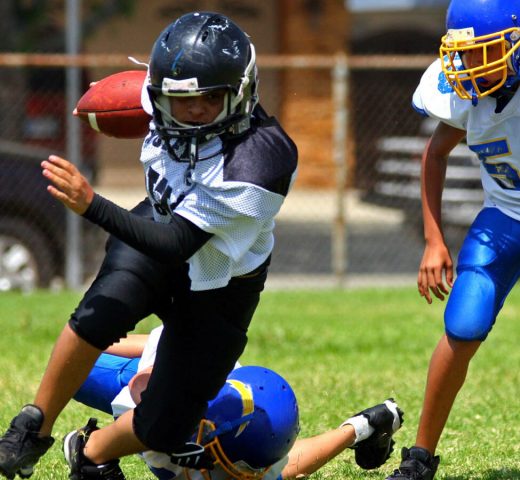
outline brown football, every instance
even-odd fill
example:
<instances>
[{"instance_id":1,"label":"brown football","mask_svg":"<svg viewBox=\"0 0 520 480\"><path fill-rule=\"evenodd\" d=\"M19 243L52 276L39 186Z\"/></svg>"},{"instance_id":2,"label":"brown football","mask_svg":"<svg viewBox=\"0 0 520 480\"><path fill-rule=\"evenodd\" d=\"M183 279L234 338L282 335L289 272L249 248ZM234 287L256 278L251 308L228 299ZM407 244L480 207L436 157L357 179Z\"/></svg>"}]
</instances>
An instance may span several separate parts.
<instances>
[{"instance_id":1,"label":"brown football","mask_svg":"<svg viewBox=\"0 0 520 480\"><path fill-rule=\"evenodd\" d=\"M108 136L120 138L142 138L147 134L151 117L143 109L141 102L141 90L146 77L146 71L132 71L120 72L109 76L97 82L88 89L78 102L74 114L86 122L95 130Z\"/></svg>"}]
</instances>

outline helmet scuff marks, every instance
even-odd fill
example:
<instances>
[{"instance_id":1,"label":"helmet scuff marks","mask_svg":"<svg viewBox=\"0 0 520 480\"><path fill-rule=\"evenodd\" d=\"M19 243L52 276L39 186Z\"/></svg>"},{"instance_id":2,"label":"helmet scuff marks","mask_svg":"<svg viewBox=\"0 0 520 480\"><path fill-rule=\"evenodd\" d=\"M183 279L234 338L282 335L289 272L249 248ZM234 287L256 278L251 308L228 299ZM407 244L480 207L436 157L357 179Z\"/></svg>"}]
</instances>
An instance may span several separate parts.
<instances>
[{"instance_id":1,"label":"helmet scuff marks","mask_svg":"<svg viewBox=\"0 0 520 480\"><path fill-rule=\"evenodd\" d=\"M223 15L210 12L198 12L182 16L165 29L152 49L150 61L150 83L148 90L153 110L153 120L157 131L166 144L175 138L195 139L206 141L217 135L238 135L249 129L252 112L258 101L256 67L256 59L253 45L245 32L228 18ZM222 111L211 123L194 125L184 123L172 115L169 98L174 97L205 95L225 91L225 99Z\"/></svg>"}]
</instances>

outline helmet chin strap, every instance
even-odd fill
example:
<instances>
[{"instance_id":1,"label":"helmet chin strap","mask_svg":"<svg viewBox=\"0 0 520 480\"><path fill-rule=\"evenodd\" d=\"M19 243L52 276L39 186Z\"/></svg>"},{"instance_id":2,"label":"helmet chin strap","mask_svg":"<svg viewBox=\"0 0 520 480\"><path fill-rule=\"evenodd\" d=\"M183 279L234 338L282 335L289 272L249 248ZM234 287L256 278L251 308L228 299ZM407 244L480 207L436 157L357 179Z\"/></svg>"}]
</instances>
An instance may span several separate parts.
<instances>
[{"instance_id":1,"label":"helmet chin strap","mask_svg":"<svg viewBox=\"0 0 520 480\"><path fill-rule=\"evenodd\" d=\"M216 429L209 432L202 440L204 444L212 440L216 437L224 434L229 432L235 428L247 422L253 418L255 412L237 418L231 421L224 422L219 425Z\"/></svg>"}]
</instances>

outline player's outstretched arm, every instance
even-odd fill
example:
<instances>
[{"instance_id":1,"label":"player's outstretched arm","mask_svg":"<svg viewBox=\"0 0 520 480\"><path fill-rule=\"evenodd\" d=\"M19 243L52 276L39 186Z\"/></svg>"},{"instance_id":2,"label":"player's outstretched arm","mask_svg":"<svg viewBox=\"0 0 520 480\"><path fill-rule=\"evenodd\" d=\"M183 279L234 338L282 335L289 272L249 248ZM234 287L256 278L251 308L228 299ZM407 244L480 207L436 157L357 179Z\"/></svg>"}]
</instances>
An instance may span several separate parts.
<instances>
[{"instance_id":1,"label":"player's outstretched arm","mask_svg":"<svg viewBox=\"0 0 520 480\"><path fill-rule=\"evenodd\" d=\"M307 476L315 472L329 461L355 443L356 435L353 425L347 424L340 427L312 437L296 440L288 455L288 462L282 472L282 476L283 480L290 480Z\"/></svg>"}]
</instances>

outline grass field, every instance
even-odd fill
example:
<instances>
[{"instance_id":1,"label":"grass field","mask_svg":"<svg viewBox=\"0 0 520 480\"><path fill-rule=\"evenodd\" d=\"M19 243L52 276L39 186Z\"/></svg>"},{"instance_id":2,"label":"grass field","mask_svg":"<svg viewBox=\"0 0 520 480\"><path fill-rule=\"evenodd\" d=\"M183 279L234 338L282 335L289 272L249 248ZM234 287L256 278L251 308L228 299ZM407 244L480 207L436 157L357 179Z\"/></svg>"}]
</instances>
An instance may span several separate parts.
<instances>
[{"instance_id":1,"label":"grass field","mask_svg":"<svg viewBox=\"0 0 520 480\"><path fill-rule=\"evenodd\" d=\"M302 436L312 435L338 425L351 414L393 395L405 411L405 425L395 437L397 448L387 465L373 472L365 472L356 467L349 449L311 478L318 479L382 479L398 465L398 449L413 444L422 400L427 366L431 352L443 330L442 318L443 304L439 302L429 306L418 296L414 288L378 289L340 291L266 291L252 325L248 347L242 359L243 364L260 364L273 368L286 377L293 386L299 400ZM515 289L503 310L494 331L472 363L467 383L459 396L440 444L441 466L436 478L453 480L472 479L520 479L520 403L519 399L520 331L520 289ZM80 297L77 293L66 292L58 293L39 292L31 295L4 293L0 295L0 327L4 333L0 338L1 363L0 388L0 430L5 430L11 418L23 404L31 402L55 339ZM55 430L56 444L39 464L33 479L66 479L67 472L61 453L61 439L68 431L85 424L90 415L97 416L102 424L111 421L108 415L91 411L76 402L71 402L57 423ZM153 478L135 457L127 457L123 462L127 478L132 480ZM144 333L158 322L151 317L140 324L138 332Z\"/></svg>"}]
</instances>

